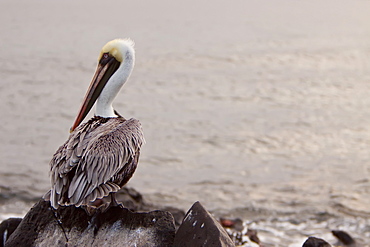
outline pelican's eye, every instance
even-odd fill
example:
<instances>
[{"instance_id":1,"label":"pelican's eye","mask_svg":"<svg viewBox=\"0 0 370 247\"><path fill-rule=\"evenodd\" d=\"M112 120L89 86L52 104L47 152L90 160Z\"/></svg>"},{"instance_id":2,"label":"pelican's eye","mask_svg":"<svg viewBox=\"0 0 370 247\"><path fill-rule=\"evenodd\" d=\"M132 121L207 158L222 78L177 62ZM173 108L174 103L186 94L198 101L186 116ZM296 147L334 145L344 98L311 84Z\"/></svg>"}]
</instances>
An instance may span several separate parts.
<instances>
[{"instance_id":1,"label":"pelican's eye","mask_svg":"<svg viewBox=\"0 0 370 247\"><path fill-rule=\"evenodd\" d=\"M103 54L99 62L99 63L104 65L108 63L109 61L110 59L111 61L112 56L107 52L108 53L103 53Z\"/></svg>"}]
</instances>

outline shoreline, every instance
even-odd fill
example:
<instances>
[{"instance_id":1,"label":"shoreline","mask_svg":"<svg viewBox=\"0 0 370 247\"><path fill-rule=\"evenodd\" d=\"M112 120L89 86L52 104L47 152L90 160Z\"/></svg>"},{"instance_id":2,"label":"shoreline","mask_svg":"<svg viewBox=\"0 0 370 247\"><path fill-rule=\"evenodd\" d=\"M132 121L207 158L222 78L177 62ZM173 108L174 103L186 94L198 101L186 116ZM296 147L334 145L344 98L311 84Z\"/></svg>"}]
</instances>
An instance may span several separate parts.
<instances>
[{"instance_id":1,"label":"shoreline","mask_svg":"<svg viewBox=\"0 0 370 247\"><path fill-rule=\"evenodd\" d=\"M228 233L233 237L233 241L250 241L247 235L247 229L252 229L256 231L260 242L266 246L300 246L311 236L323 239L332 244L339 240L332 234L332 230L340 230L345 231L354 238L360 247L368 247L367 243L366 230L361 227L370 223L370 217L362 219L358 217L352 216L339 215L332 212L324 212L308 213L300 212L292 213L269 211L265 209L253 207L248 209L231 210L223 214L219 212L211 212L224 226ZM131 210L142 212L154 210L169 210L174 215L177 228L181 223L186 209L177 209L171 206L166 206L166 204L154 204L147 200L146 196L131 188L124 187L125 189L118 194L119 201L123 201L125 205L129 206ZM243 227L237 230L222 223L224 221L229 222L241 221ZM128 191L139 200L132 202L126 195ZM246 244L242 246L250 246ZM29 201L28 203L34 204Z\"/></svg>"}]
</instances>

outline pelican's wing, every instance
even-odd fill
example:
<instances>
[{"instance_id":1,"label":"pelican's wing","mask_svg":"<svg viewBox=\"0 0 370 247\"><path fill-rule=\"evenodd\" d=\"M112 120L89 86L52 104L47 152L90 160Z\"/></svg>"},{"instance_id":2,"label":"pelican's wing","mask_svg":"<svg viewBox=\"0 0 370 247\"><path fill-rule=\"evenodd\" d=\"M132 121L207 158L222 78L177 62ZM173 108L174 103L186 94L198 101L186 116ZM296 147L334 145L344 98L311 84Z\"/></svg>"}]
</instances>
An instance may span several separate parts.
<instances>
[{"instance_id":1,"label":"pelican's wing","mask_svg":"<svg viewBox=\"0 0 370 247\"><path fill-rule=\"evenodd\" d=\"M58 204L73 204L78 206L108 195L111 192L115 192L119 190L120 186L114 182L116 177L123 168L133 162L137 162L140 148L144 141L141 125L138 120L132 119L126 121L121 118L112 118L104 123L99 122L99 121L81 126L57 152L53 157L51 170L53 187L51 193L51 201L53 206Z\"/></svg>"}]
</instances>

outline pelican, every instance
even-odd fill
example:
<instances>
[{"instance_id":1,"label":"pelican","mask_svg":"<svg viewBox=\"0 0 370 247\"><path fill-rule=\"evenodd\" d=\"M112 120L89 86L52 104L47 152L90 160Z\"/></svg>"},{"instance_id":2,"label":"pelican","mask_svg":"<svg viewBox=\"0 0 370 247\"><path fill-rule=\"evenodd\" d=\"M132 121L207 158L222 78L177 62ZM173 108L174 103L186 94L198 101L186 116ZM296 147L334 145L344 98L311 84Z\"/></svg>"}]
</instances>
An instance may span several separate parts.
<instances>
[{"instance_id":1,"label":"pelican","mask_svg":"<svg viewBox=\"0 0 370 247\"><path fill-rule=\"evenodd\" d=\"M107 43L102 49L99 56L97 68L83 101L77 116L70 131L71 133L68 139L54 154L50 164L51 190L43 197L50 202L54 210L61 206L75 205L77 207L83 206L88 209L95 208L94 203L97 199L107 198L110 194L110 202L103 205L119 205L114 196L131 178L137 167L141 147L144 142L144 138L140 122L132 118L127 120L116 112L112 106L112 102L121 88L129 78L134 66L135 59L134 42L129 39L116 39ZM80 124L96 102L95 116L86 123Z\"/></svg>"}]
</instances>

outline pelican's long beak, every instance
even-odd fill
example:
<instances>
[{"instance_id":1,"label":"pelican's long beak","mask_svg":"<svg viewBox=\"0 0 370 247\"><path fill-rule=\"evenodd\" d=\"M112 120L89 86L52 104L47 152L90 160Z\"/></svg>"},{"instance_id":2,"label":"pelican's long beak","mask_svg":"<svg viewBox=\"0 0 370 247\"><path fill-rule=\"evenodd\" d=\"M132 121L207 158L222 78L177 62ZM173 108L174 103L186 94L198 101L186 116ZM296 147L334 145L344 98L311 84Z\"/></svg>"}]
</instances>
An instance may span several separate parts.
<instances>
[{"instance_id":1,"label":"pelican's long beak","mask_svg":"<svg viewBox=\"0 0 370 247\"><path fill-rule=\"evenodd\" d=\"M110 78L118 68L120 64L114 57L110 56L109 57L101 59L98 65L94 76L91 82L77 116L72 127L71 126L70 132L74 131L77 127L84 119L89 112L92 107Z\"/></svg>"}]
</instances>

